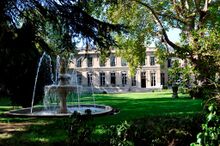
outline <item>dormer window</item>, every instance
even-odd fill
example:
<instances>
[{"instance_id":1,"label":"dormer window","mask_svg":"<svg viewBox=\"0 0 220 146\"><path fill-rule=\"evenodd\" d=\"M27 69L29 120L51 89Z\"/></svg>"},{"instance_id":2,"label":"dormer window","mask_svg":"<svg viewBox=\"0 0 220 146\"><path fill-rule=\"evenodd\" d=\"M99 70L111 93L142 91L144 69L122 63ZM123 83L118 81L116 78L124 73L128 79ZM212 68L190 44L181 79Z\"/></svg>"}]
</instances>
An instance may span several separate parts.
<instances>
[{"instance_id":1,"label":"dormer window","mask_svg":"<svg viewBox=\"0 0 220 146\"><path fill-rule=\"evenodd\" d=\"M151 66L155 65L155 57L154 56L150 56L150 64Z\"/></svg>"},{"instance_id":2,"label":"dormer window","mask_svg":"<svg viewBox=\"0 0 220 146\"><path fill-rule=\"evenodd\" d=\"M93 60L92 56L88 56L87 59L87 67L92 67L93 65Z\"/></svg>"},{"instance_id":3,"label":"dormer window","mask_svg":"<svg viewBox=\"0 0 220 146\"><path fill-rule=\"evenodd\" d=\"M82 65L82 58L80 58L76 60L76 67L81 67Z\"/></svg>"},{"instance_id":4,"label":"dormer window","mask_svg":"<svg viewBox=\"0 0 220 146\"><path fill-rule=\"evenodd\" d=\"M111 56L110 57L110 66L115 66L116 64L116 60L115 62L116 59L114 55L113 55Z\"/></svg>"}]
</instances>

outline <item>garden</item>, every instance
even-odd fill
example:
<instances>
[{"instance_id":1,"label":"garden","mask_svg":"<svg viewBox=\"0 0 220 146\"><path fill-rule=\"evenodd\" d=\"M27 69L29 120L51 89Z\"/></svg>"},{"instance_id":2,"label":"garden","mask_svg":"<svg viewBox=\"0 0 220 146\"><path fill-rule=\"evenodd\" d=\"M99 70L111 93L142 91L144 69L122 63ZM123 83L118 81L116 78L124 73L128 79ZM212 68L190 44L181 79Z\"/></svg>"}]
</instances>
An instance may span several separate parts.
<instances>
[{"instance_id":1,"label":"garden","mask_svg":"<svg viewBox=\"0 0 220 146\"><path fill-rule=\"evenodd\" d=\"M216 0L126 0L21 0L0 0L0 7L0 129L0 145L37 145L50 146L54 145L107 146L164 146L219 146L220 140L220 47L220 1ZM127 83L127 78L135 79L131 82L136 84L135 75L138 71L142 71L142 66L146 67L146 74L150 73L150 78L141 78L142 89L148 81L152 86L164 88L145 92L137 93L97 94L84 95L80 97L80 103L90 103L91 108L97 103L96 110L111 109L103 115L94 115L90 109L86 109L83 115L81 111L68 112L66 103L67 91L78 91L78 86L69 86L71 78L69 73L75 71L75 78L78 74L75 68L69 69L71 64L77 63L73 61L82 48L86 51L84 58L87 62L87 68L77 68L82 71L87 71L87 87L92 85L91 72L94 68L89 51L96 51L100 58L100 65L106 63L113 53L118 57L122 57L127 65L127 74L123 74L123 85L130 87ZM9 111L14 114L11 110L16 110L31 115L36 112L45 113L41 105L52 100L51 107L62 116L54 117L26 117L14 116L5 113ZM106 87L117 86L115 81L108 85L105 79L100 77L100 86ZM50 91L57 91L57 96L61 97L59 101L49 94L49 101L43 100ZM67 101L67 104L73 104L77 106L77 96L74 101ZM123 69L123 64L115 70ZM147 54L146 49L153 54ZM57 111L58 103L61 103ZM101 72L102 77L106 75ZM85 105L82 109L89 107Z\"/></svg>"},{"instance_id":2,"label":"garden","mask_svg":"<svg viewBox=\"0 0 220 146\"><path fill-rule=\"evenodd\" d=\"M3 113L13 108L7 98L1 98L1 104L0 108L1 114L1 124L0 145L16 145L16 143L24 145L66 145L70 144L79 145L116 145L121 142L124 145L135 143L135 145L154 144L169 144L173 141L175 143L187 142L187 144L196 140L196 135L201 129L200 125L203 121L202 110L203 112L202 100L198 99L194 100L190 98L188 94L180 94L178 99L171 98L172 92L168 90L164 91L160 91L144 93L105 94L94 94L97 104L102 104L109 105L119 110L117 114L106 115L95 117L84 117L78 118L74 114L72 117L62 118L17 118L4 116ZM184 141L186 137L191 141ZM89 97L81 97L85 99ZM167 138L163 138L164 135Z\"/></svg>"}]
</instances>

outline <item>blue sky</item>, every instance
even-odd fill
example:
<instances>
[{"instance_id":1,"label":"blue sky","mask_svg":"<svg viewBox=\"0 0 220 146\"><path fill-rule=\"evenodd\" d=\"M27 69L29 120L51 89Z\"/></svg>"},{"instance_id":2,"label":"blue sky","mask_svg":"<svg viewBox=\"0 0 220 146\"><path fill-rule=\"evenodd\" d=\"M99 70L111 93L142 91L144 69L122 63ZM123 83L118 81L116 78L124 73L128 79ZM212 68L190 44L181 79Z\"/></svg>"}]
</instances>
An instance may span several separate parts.
<instances>
[{"instance_id":1,"label":"blue sky","mask_svg":"<svg viewBox=\"0 0 220 146\"><path fill-rule=\"evenodd\" d=\"M180 42L180 36L179 35L181 31L179 29L173 28L175 29L171 28L167 33L168 37L172 42L177 43L175 42ZM155 47L155 45L153 41L152 44L151 43L149 47Z\"/></svg>"},{"instance_id":2,"label":"blue sky","mask_svg":"<svg viewBox=\"0 0 220 146\"><path fill-rule=\"evenodd\" d=\"M167 33L168 36L171 41L175 43L175 42L179 42L180 40L180 36L179 35L181 31L180 30L175 28L171 28ZM77 47L81 48L82 46L83 48L83 44L81 40L79 44L77 44ZM155 44L153 43L149 46L151 47L155 47Z\"/></svg>"},{"instance_id":3,"label":"blue sky","mask_svg":"<svg viewBox=\"0 0 220 146\"><path fill-rule=\"evenodd\" d=\"M175 28L176 29L169 29L171 30L167 32L169 39L174 42L179 42L180 40L180 35L179 37L180 30Z\"/></svg>"}]
</instances>

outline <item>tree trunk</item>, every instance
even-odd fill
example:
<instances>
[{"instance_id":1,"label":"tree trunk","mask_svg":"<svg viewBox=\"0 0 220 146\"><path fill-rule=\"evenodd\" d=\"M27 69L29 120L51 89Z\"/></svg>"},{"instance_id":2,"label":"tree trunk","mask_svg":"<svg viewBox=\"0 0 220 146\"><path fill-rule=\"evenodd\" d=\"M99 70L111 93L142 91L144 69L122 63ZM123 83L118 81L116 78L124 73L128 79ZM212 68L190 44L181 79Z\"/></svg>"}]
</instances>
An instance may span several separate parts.
<instances>
[{"instance_id":1,"label":"tree trunk","mask_svg":"<svg viewBox=\"0 0 220 146\"><path fill-rule=\"evenodd\" d=\"M173 93L172 97L174 98L178 98L178 86L177 85L173 85L172 88Z\"/></svg>"}]
</instances>

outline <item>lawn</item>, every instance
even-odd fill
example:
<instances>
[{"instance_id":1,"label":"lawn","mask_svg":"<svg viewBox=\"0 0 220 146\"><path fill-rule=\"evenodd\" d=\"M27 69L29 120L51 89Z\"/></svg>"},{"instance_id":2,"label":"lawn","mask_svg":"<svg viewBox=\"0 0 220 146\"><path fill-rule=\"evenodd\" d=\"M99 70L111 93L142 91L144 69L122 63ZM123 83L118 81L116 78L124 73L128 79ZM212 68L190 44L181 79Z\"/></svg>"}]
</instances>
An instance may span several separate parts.
<instances>
[{"instance_id":1,"label":"lawn","mask_svg":"<svg viewBox=\"0 0 220 146\"><path fill-rule=\"evenodd\" d=\"M169 115L174 116L186 116L194 114L201 112L202 108L202 101L200 100L191 100L187 94L179 94L180 98L178 99L173 99L171 98L171 94L170 90L165 92L158 92L140 93L136 93L114 94L99 94L95 95L96 103L99 104L103 104L112 106L112 107L120 109L120 113L116 115L112 116L110 116L100 117L96 118L96 122L102 124L102 123L109 124L115 123L116 124L122 121L126 120L130 120L147 116L165 116Z\"/></svg>"},{"instance_id":2,"label":"lawn","mask_svg":"<svg viewBox=\"0 0 220 146\"><path fill-rule=\"evenodd\" d=\"M126 120L129 121L137 119L144 117L152 117L157 116L161 117L168 116L179 117L183 117L192 116L202 111L202 101L198 99L194 100L190 99L187 94L179 94L180 98L176 99L171 99L171 91L164 91L162 92L134 93L116 94L95 94L96 104L101 104L108 105L121 110L118 114L114 115L95 117L93 121L96 125L107 125L118 124ZM27 123L28 126L20 127L18 125L18 129L13 132L4 132L1 128L0 133L0 145L10 144L12 145L20 142L24 145L42 145L59 144L66 141L67 137L68 118L59 119L53 118L54 119L38 118L40 119L32 118L10 118L2 116L0 122L4 124L5 123L13 124L22 123ZM7 110L12 109L7 99L3 98L0 102L0 113L4 112ZM82 103L91 99L91 97L83 97L81 100Z\"/></svg>"}]
</instances>

